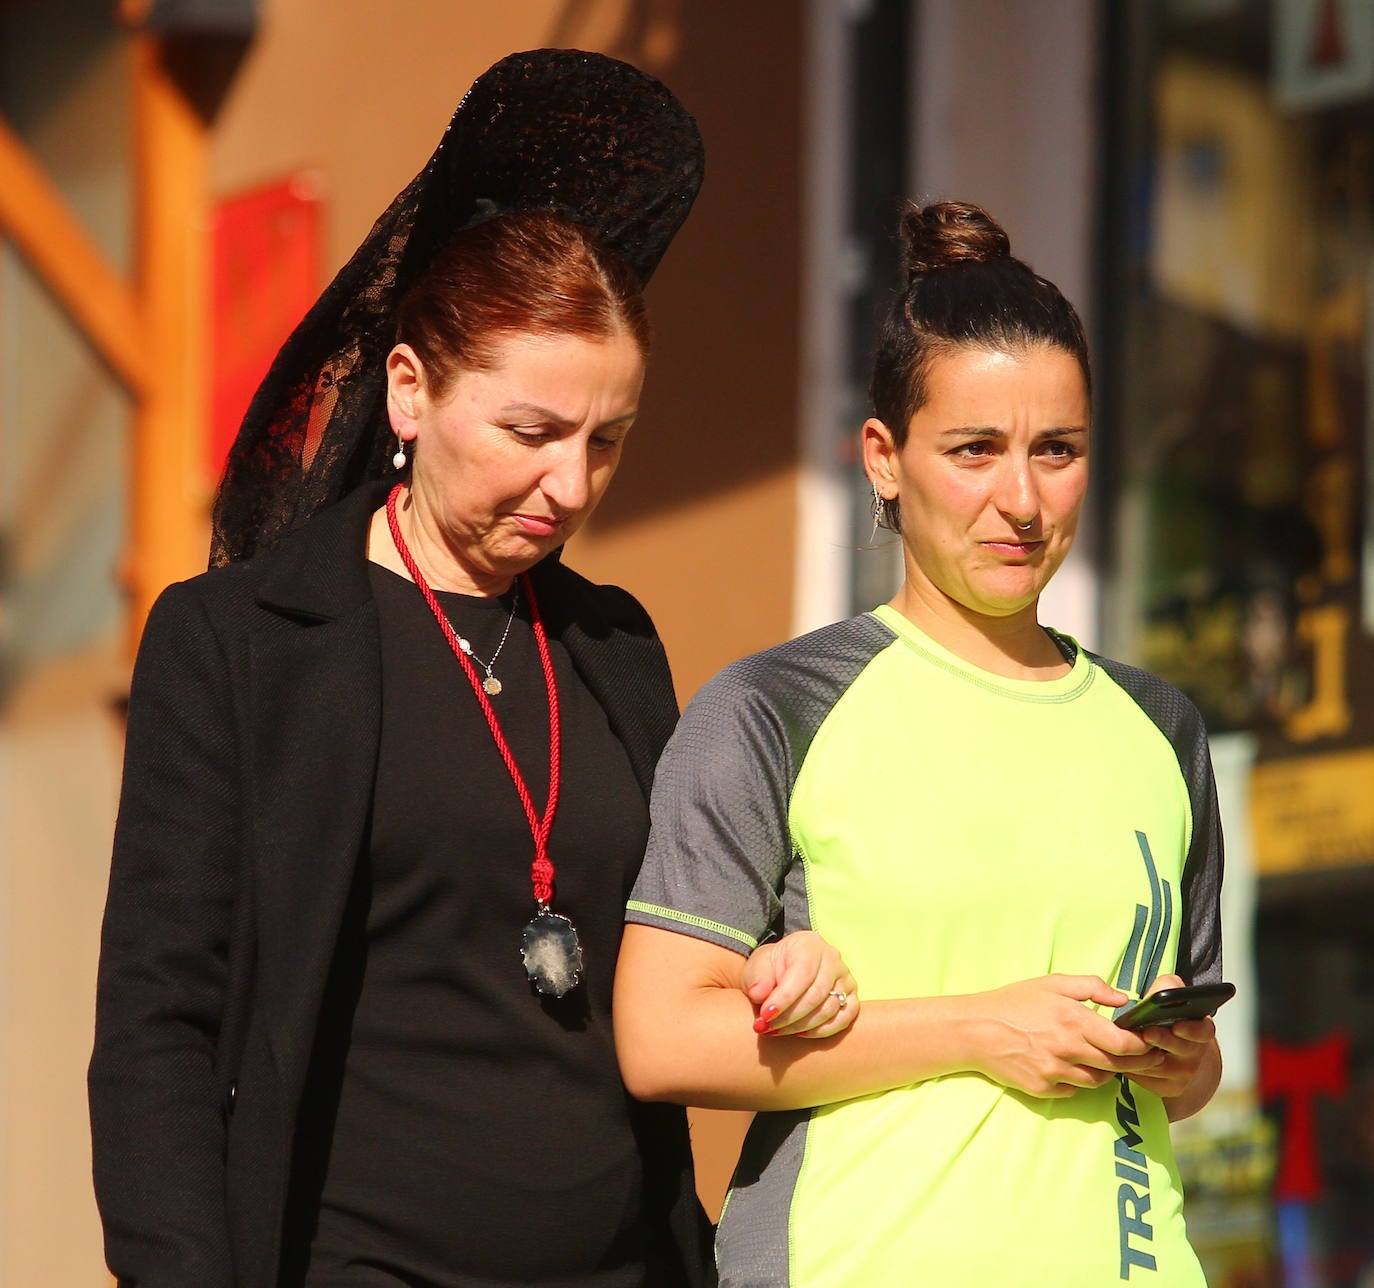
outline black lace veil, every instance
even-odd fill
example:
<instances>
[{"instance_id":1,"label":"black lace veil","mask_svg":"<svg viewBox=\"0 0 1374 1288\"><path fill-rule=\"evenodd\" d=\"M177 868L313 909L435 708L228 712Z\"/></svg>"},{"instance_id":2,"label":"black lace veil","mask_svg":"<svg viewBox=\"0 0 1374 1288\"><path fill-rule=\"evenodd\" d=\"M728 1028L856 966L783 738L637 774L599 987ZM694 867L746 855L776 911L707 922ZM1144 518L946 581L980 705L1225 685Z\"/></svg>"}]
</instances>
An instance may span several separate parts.
<instances>
[{"instance_id":1,"label":"black lace veil","mask_svg":"<svg viewBox=\"0 0 1374 1288\"><path fill-rule=\"evenodd\" d=\"M214 506L210 565L218 566L265 551L310 515L387 470L394 447L384 415L385 359L394 342L394 307L440 247L456 231L502 212L544 210L560 213L587 228L624 259L644 285L692 206L703 176L704 156L696 123L665 85L628 64L591 52L546 49L510 55L479 77L460 103L433 155L417 177L399 194L282 347L252 401L230 452Z\"/></svg>"}]
</instances>

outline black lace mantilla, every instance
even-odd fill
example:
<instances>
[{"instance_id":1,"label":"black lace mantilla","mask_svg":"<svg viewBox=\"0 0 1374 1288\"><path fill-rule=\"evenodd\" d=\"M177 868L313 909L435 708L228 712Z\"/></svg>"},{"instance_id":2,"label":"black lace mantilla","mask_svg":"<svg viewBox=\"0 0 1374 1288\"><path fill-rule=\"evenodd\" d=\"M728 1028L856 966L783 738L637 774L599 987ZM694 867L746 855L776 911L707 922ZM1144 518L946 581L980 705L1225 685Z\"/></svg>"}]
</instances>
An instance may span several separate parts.
<instances>
[{"instance_id":1,"label":"black lace mantilla","mask_svg":"<svg viewBox=\"0 0 1374 1288\"><path fill-rule=\"evenodd\" d=\"M394 341L394 306L450 235L498 212L537 210L555 211L590 229L646 283L693 204L705 166L696 122L662 83L626 63L582 50L539 50L510 55L485 72L464 96L433 155L418 176L399 194L282 347L250 406L231 450L215 503L210 563L215 567L265 551L310 515L387 470L393 447L385 418L385 359Z\"/></svg>"}]
</instances>

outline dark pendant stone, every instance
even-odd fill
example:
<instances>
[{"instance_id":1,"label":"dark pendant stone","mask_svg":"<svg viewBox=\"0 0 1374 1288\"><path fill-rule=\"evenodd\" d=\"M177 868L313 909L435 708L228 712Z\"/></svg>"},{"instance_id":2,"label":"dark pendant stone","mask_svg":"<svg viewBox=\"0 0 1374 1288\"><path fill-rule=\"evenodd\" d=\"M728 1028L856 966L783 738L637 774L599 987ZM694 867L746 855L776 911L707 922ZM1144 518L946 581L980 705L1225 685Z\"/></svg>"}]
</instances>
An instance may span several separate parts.
<instances>
[{"instance_id":1,"label":"dark pendant stone","mask_svg":"<svg viewBox=\"0 0 1374 1288\"><path fill-rule=\"evenodd\" d=\"M562 997L581 981L583 966L582 953L575 928L567 917L542 910L524 927L522 956L529 977L537 992L544 996Z\"/></svg>"}]
</instances>

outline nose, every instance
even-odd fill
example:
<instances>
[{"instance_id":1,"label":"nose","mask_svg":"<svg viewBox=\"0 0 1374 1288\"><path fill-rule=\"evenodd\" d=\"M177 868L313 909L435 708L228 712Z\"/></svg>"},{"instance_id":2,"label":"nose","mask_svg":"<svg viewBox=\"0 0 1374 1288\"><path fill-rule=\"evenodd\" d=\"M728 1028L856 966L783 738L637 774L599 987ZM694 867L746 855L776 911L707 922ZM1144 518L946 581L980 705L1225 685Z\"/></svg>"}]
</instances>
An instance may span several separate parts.
<instances>
[{"instance_id":1,"label":"nose","mask_svg":"<svg viewBox=\"0 0 1374 1288\"><path fill-rule=\"evenodd\" d=\"M1018 528L1025 529L1033 523L1040 511L1040 502L1035 478L1029 457L1009 452L1003 458L994 501L1000 513Z\"/></svg>"},{"instance_id":2,"label":"nose","mask_svg":"<svg viewBox=\"0 0 1374 1288\"><path fill-rule=\"evenodd\" d=\"M570 436L550 449L548 467L541 482L543 493L563 515L571 515L581 510L587 503L590 493L590 446L575 436Z\"/></svg>"}]
</instances>

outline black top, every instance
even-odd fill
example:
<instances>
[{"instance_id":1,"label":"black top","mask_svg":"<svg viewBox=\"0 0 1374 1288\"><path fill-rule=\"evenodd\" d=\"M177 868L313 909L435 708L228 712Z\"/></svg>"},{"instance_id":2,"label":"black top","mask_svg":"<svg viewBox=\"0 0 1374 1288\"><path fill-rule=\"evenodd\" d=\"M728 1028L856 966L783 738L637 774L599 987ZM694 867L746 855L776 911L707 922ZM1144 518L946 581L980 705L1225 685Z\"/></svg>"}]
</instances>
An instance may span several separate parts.
<instances>
[{"instance_id":1,"label":"black top","mask_svg":"<svg viewBox=\"0 0 1374 1288\"><path fill-rule=\"evenodd\" d=\"M382 725L370 844L356 878L304 1102L288 1230L286 1281L317 1288L401 1284L451 1288L512 1283L617 1288L642 1284L641 1171L614 1054L610 1019L612 978L626 901L647 837L647 808L622 746L556 638L550 640L563 718L562 792L549 850L557 870L554 908L576 924L585 955L585 981L562 1000L535 995L520 960L521 930L535 911L530 878L533 843L523 810L468 682L414 585L374 564L370 570L382 639ZM521 603L493 671L505 687L492 703L539 811L547 800L548 702L526 602ZM509 618L510 601L440 594L451 621L481 658L490 660Z\"/></svg>"}]
</instances>

